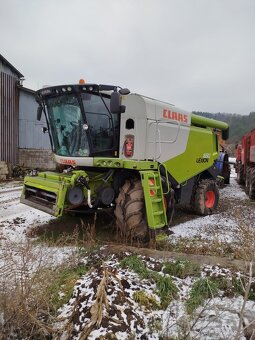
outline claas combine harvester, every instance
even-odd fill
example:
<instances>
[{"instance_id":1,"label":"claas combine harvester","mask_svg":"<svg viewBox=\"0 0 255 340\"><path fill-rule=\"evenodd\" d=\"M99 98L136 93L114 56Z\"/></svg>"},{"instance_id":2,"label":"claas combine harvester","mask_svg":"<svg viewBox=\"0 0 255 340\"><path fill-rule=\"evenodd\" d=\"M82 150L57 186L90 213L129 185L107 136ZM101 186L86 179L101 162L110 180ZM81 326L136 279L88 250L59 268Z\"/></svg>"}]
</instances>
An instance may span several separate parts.
<instances>
[{"instance_id":1,"label":"claas combine harvester","mask_svg":"<svg viewBox=\"0 0 255 340\"><path fill-rule=\"evenodd\" d=\"M48 132L58 168L58 172L39 172L34 176L25 176L21 202L56 216L75 211L89 211L101 208L111 208L114 212L117 227L128 237L146 239L150 231L156 232L170 224L174 210L174 204L179 203L188 206L200 215L211 214L218 206L219 194L216 181L223 171L225 154L220 153L219 134L224 139L228 139L228 127L226 123L202 117L180 109L173 105L130 92L128 89L122 89L116 86L89 84L78 84L43 88L37 92L37 100L39 104L37 115L38 121L45 114Z\"/></svg>"}]
</instances>

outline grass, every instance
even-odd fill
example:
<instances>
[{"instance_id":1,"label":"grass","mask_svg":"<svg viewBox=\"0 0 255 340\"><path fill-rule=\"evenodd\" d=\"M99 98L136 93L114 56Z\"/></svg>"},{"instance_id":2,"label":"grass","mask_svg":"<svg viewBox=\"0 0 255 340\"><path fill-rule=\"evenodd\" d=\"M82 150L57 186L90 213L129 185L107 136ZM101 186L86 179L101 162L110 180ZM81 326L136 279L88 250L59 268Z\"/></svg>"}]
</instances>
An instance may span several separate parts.
<instances>
[{"instance_id":1,"label":"grass","mask_svg":"<svg viewBox=\"0 0 255 340\"><path fill-rule=\"evenodd\" d=\"M178 297L178 289L174 283L170 276L161 276L158 272L151 270L147 269L141 259L137 255L132 255L121 260L120 265L122 267L127 267L132 270L139 275L142 279L146 279L153 280L156 284L156 292L160 298L161 302L161 307L165 309L173 299Z\"/></svg>"},{"instance_id":2,"label":"grass","mask_svg":"<svg viewBox=\"0 0 255 340\"><path fill-rule=\"evenodd\" d=\"M192 286L189 296L188 300L186 302L186 309L189 314L193 313L196 308L203 304L206 299L213 298L218 292L218 285L210 279L206 278L201 278L194 282Z\"/></svg>"},{"instance_id":3,"label":"grass","mask_svg":"<svg viewBox=\"0 0 255 340\"><path fill-rule=\"evenodd\" d=\"M245 288L247 284L247 278L237 276L233 275L233 276L228 278L223 276L216 276L218 277L212 276L210 277L210 281L214 283L217 287L219 290L223 291L223 296L229 297L240 296L240 295L244 296L245 292ZM251 300L255 301L255 282L252 282L250 290L248 294L248 299Z\"/></svg>"},{"instance_id":4,"label":"grass","mask_svg":"<svg viewBox=\"0 0 255 340\"><path fill-rule=\"evenodd\" d=\"M188 276L200 276L201 272L201 270L200 266L196 263L187 260L183 260L179 259L174 262L168 262L164 264L163 272L172 276L174 276L178 277L182 279L186 278Z\"/></svg>"},{"instance_id":5,"label":"grass","mask_svg":"<svg viewBox=\"0 0 255 340\"><path fill-rule=\"evenodd\" d=\"M178 289L172 280L171 277L167 276L162 276L157 273L158 274L158 278L156 282L156 286L158 295L160 296L161 302L161 306L165 309L167 308L170 302L174 299L178 297Z\"/></svg>"},{"instance_id":6,"label":"grass","mask_svg":"<svg viewBox=\"0 0 255 340\"><path fill-rule=\"evenodd\" d=\"M142 291L138 291L134 292L133 297L134 301L135 301L140 305L144 306L148 309L154 309L152 310L160 309L160 305L157 301L155 297L151 295L146 293L145 291L141 290Z\"/></svg>"},{"instance_id":7,"label":"grass","mask_svg":"<svg viewBox=\"0 0 255 340\"><path fill-rule=\"evenodd\" d=\"M145 266L142 261L138 256L134 255L132 255L121 260L120 262L120 266L123 267L127 267L132 270L136 273L142 278L149 278L149 272L147 268Z\"/></svg>"},{"instance_id":8,"label":"grass","mask_svg":"<svg viewBox=\"0 0 255 340\"><path fill-rule=\"evenodd\" d=\"M71 297L73 290L73 288L77 280L87 272L88 268L83 265L79 265L81 266L60 269L57 274L55 279L49 287L50 298L50 302L51 306L55 312L63 305L68 302Z\"/></svg>"}]
</instances>

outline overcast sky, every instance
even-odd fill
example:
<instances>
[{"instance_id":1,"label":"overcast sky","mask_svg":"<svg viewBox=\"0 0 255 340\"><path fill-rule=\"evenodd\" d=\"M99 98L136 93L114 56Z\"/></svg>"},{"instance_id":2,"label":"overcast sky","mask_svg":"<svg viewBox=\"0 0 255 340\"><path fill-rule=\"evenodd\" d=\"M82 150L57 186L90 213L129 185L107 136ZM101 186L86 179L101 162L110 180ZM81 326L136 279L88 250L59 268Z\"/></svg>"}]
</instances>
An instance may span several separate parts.
<instances>
[{"instance_id":1,"label":"overcast sky","mask_svg":"<svg viewBox=\"0 0 255 340\"><path fill-rule=\"evenodd\" d=\"M87 82L112 84L127 87L132 91L175 104L183 109L213 112L228 112L246 114L255 110L255 0L67 0L0 0L0 53L25 76L24 86L35 90L43 86L70 83L77 83L80 78L84 78Z\"/></svg>"}]
</instances>

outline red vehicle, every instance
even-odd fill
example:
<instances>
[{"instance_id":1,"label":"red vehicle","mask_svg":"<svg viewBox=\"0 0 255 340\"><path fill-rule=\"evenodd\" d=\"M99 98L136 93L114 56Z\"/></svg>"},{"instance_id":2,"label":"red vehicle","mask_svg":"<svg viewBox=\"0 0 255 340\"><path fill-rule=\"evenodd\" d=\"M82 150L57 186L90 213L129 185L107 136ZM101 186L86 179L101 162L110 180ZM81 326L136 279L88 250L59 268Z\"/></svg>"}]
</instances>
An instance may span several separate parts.
<instances>
[{"instance_id":1,"label":"red vehicle","mask_svg":"<svg viewBox=\"0 0 255 340\"><path fill-rule=\"evenodd\" d=\"M237 179L238 184L245 184L245 191L251 199L255 199L255 128L248 133L242 137L241 143L237 145L236 167Z\"/></svg>"}]
</instances>

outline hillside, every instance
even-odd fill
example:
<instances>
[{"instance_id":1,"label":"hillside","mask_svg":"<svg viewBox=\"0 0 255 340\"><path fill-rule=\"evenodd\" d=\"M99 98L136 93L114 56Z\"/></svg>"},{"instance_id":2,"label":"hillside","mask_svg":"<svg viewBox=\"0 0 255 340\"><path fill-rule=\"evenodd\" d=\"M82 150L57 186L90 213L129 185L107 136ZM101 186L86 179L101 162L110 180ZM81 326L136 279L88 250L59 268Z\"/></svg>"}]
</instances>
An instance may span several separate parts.
<instances>
[{"instance_id":1,"label":"hillside","mask_svg":"<svg viewBox=\"0 0 255 340\"><path fill-rule=\"evenodd\" d=\"M229 124L230 128L230 138L229 136L228 144L230 144L238 142L244 134L248 132L252 129L255 128L255 112L252 112L248 115L244 115L228 113L212 113L196 111L192 113L202 116L223 121Z\"/></svg>"}]
</instances>

